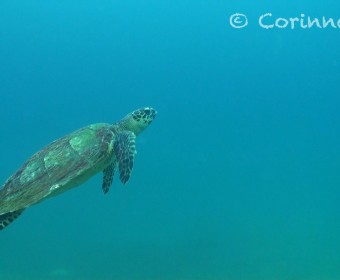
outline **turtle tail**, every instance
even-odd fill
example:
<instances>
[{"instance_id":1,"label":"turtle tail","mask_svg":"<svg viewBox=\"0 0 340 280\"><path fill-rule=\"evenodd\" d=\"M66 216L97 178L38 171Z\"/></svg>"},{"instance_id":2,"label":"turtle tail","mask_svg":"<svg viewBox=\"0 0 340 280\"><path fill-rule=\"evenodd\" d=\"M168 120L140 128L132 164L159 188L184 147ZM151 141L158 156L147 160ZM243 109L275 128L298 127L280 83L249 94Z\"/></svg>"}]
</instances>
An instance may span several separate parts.
<instances>
[{"instance_id":1,"label":"turtle tail","mask_svg":"<svg viewBox=\"0 0 340 280\"><path fill-rule=\"evenodd\" d=\"M10 224L17 218L20 216L25 209L24 207L23 209L15 210L17 211L10 212L3 214L0 215L0 230L4 229L6 227Z\"/></svg>"}]
</instances>

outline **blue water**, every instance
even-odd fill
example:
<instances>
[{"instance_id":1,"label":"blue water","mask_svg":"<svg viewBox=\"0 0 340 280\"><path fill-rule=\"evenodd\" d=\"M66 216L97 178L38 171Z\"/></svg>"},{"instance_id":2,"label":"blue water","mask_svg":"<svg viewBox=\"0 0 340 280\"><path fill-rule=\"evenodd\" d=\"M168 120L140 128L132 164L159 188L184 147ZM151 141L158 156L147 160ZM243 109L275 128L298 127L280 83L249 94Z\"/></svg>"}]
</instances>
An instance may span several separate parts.
<instances>
[{"instance_id":1,"label":"blue water","mask_svg":"<svg viewBox=\"0 0 340 280\"><path fill-rule=\"evenodd\" d=\"M120 183L117 175L109 194L103 195L101 188L102 175L97 175L81 186L29 209L15 222L0 232L0 280L33 279L120 279L279 280L340 280L340 90L340 28L279 28L265 29L258 25L258 18L268 12L274 16L265 18L268 24L276 18L305 17L340 18L340 1L302 1L291 3L284 1L221 1L217 0L81 1L14 1L2 0L0 4L0 116L1 123L0 152L0 181L4 182L28 157L55 139L88 124L99 122L115 122L134 109L151 105L158 110L157 120L137 139L137 156L132 176L126 187ZM235 13L247 14L248 26L242 29L230 27L229 16Z\"/></svg>"}]
</instances>

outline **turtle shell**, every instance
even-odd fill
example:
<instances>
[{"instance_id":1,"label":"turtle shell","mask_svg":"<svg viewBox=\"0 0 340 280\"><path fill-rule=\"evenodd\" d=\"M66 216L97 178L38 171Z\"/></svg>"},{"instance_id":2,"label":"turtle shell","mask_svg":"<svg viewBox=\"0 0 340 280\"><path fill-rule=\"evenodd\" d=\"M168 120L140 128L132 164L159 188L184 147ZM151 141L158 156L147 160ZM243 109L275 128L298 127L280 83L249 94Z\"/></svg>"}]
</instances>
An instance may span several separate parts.
<instances>
[{"instance_id":1,"label":"turtle shell","mask_svg":"<svg viewBox=\"0 0 340 280\"><path fill-rule=\"evenodd\" d=\"M29 158L5 183L0 192L0 214L25 208L41 201L48 197L56 195L82 183L98 172L104 169L113 159L112 146L113 148L114 134L110 124L100 123L82 128L53 142Z\"/></svg>"}]
</instances>

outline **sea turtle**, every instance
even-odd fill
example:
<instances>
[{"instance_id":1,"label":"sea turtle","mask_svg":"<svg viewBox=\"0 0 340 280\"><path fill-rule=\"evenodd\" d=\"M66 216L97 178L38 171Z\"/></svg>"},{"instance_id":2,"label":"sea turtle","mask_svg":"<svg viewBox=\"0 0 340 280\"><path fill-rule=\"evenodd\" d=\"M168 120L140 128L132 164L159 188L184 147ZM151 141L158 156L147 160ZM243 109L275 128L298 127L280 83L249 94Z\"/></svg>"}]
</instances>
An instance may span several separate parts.
<instances>
[{"instance_id":1,"label":"sea turtle","mask_svg":"<svg viewBox=\"0 0 340 280\"><path fill-rule=\"evenodd\" d=\"M120 180L124 184L129 180L133 165L136 152L135 145L135 138L141 132L153 121L156 115L156 111L148 106L134 111L126 116L121 120L113 124L103 123L93 124L80 129L53 142L29 158L4 184L0 191L0 231L12 222L28 207L38 203L45 199L59 194L81 184L98 172L103 171L103 178L102 189L104 193L108 192L112 182L116 165L118 165Z\"/></svg>"}]
</instances>

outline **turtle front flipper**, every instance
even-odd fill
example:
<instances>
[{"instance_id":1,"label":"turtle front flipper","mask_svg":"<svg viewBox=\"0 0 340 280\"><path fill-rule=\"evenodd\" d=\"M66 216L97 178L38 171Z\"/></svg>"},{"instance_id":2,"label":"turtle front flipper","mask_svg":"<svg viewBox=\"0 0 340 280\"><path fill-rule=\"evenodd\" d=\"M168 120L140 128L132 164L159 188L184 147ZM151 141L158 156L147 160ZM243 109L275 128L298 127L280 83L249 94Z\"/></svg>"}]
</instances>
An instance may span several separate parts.
<instances>
[{"instance_id":1,"label":"turtle front flipper","mask_svg":"<svg viewBox=\"0 0 340 280\"><path fill-rule=\"evenodd\" d=\"M114 144L114 151L116 159L118 163L121 183L125 184L129 180L133 166L135 154L136 154L135 142L136 136L133 132L129 131L122 131L117 134Z\"/></svg>"},{"instance_id":2,"label":"turtle front flipper","mask_svg":"<svg viewBox=\"0 0 340 280\"><path fill-rule=\"evenodd\" d=\"M108 192L113 180L115 168L115 162L114 162L111 164L103 170L103 180L102 189L105 195Z\"/></svg>"},{"instance_id":3,"label":"turtle front flipper","mask_svg":"<svg viewBox=\"0 0 340 280\"><path fill-rule=\"evenodd\" d=\"M21 209L11 212L10 212L0 215L0 230L4 229L6 227L22 214L22 212L26 209L24 208L25 209Z\"/></svg>"}]
</instances>

